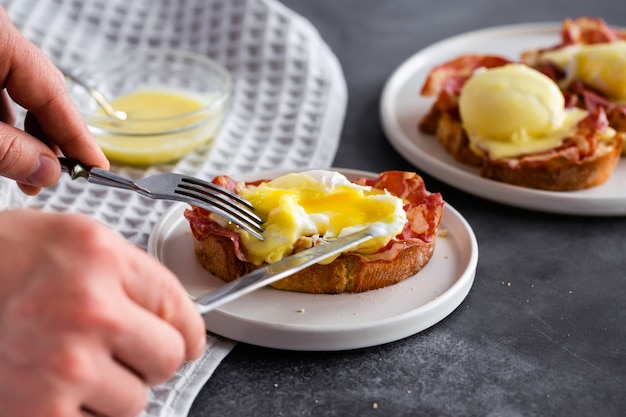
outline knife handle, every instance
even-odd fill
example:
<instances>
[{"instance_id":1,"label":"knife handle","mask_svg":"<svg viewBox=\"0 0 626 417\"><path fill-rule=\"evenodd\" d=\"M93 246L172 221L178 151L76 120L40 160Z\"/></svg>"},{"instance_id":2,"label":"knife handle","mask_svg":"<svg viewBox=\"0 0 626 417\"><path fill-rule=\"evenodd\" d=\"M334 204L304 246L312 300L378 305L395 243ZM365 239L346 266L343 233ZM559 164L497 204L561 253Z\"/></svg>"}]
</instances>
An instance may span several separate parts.
<instances>
[{"instance_id":1,"label":"knife handle","mask_svg":"<svg viewBox=\"0 0 626 417\"><path fill-rule=\"evenodd\" d=\"M58 157L63 172L68 173L73 180L80 178L85 178L88 182L101 185L109 186L117 188L136 191L137 189L135 182L104 169L88 167L84 165L78 160L62 157Z\"/></svg>"}]
</instances>

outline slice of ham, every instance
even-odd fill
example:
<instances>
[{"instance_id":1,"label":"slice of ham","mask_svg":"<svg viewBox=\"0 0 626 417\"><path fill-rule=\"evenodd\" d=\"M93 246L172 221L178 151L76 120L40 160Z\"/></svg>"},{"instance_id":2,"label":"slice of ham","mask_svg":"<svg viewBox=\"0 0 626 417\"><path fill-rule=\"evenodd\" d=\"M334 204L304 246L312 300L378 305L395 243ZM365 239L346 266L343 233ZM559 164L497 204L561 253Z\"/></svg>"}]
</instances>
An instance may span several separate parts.
<instances>
[{"instance_id":1,"label":"slice of ham","mask_svg":"<svg viewBox=\"0 0 626 417\"><path fill-rule=\"evenodd\" d=\"M510 59L495 55L466 54L439 65L433 68L428 75L420 93L423 96L432 96L437 95L444 91L449 94L458 94L463 84L473 73L477 68L493 68L512 63Z\"/></svg>"},{"instance_id":2,"label":"slice of ham","mask_svg":"<svg viewBox=\"0 0 626 417\"><path fill-rule=\"evenodd\" d=\"M581 17L574 19L565 19L561 30L562 46L577 44L592 44L612 42L619 40L626 40L626 31L610 27L602 18Z\"/></svg>"}]
</instances>

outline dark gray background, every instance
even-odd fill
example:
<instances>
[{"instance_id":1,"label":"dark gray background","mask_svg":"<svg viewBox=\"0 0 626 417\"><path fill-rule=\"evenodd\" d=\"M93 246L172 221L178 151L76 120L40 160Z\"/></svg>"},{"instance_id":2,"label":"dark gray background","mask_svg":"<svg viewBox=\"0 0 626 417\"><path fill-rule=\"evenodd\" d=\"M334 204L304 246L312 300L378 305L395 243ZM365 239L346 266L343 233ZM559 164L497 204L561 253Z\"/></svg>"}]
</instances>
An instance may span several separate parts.
<instances>
[{"instance_id":1,"label":"dark gray background","mask_svg":"<svg viewBox=\"0 0 626 417\"><path fill-rule=\"evenodd\" d=\"M595 218L553 215L507 207L472 196L424 175L429 190L437 191L467 219L477 235L480 253L475 283L468 297L452 315L433 327L415 336L379 347L340 352L292 352L260 348L240 343L223 361L200 394L191 411L191 416L482 416L494 417L567 416L626 416L626 218ZM311 21L339 58L348 84L349 102L340 146L334 166L379 172L392 169L420 171L395 152L383 134L378 116L380 95L386 79L404 60L435 41L471 30L500 25L527 22L562 21L565 17L597 16L614 25L626 26L626 0L563 1L513 0L285 0L284 4Z\"/></svg>"}]
</instances>

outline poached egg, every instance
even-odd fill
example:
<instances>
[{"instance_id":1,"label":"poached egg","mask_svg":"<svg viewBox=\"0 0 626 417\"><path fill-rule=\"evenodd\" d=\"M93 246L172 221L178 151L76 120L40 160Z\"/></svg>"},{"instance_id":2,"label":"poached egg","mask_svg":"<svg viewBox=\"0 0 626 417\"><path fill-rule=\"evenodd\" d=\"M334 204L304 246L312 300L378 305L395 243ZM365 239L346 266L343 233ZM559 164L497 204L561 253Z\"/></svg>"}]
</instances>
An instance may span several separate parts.
<instances>
[{"instance_id":1,"label":"poached egg","mask_svg":"<svg viewBox=\"0 0 626 417\"><path fill-rule=\"evenodd\" d=\"M487 69L482 68L475 71L462 88L459 99L459 108L462 124L468 136L471 149L480 156L487 153L491 159L499 159L515 157L520 155L543 152L560 145L565 137L574 130L578 122L588 114L585 110L574 108L565 108L565 100L557 84L544 74L523 64L508 64L503 66Z\"/></svg>"},{"instance_id":2,"label":"poached egg","mask_svg":"<svg viewBox=\"0 0 626 417\"><path fill-rule=\"evenodd\" d=\"M256 212L264 221L263 241L258 240L244 231L240 231L241 240L247 250L250 261L255 264L275 262L292 253L298 239L303 236L331 239L372 227L375 232L376 237L350 250L363 254L374 253L403 231L407 218L402 199L392 195L386 191L352 183L341 173L322 170L313 170L297 173L291 173L257 185L247 185L241 182L237 188L238 194L252 203ZM333 259L323 262L330 263Z\"/></svg>"},{"instance_id":3,"label":"poached egg","mask_svg":"<svg viewBox=\"0 0 626 417\"><path fill-rule=\"evenodd\" d=\"M578 79L599 92L612 101L626 103L626 41L615 41L615 42L591 44L575 44L553 50L544 51L538 56L539 61L550 61L564 71L566 75L564 82L568 83L574 79Z\"/></svg>"}]
</instances>

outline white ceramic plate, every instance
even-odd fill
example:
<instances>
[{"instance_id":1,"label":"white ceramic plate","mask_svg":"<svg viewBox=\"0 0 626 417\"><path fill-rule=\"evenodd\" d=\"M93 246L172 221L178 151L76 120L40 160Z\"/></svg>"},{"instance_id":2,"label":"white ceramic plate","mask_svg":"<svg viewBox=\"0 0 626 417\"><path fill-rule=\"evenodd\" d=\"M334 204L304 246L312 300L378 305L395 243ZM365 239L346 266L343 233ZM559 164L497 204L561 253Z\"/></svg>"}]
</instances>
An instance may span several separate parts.
<instances>
[{"instance_id":1,"label":"white ceramic plate","mask_svg":"<svg viewBox=\"0 0 626 417\"><path fill-rule=\"evenodd\" d=\"M436 43L412 56L393 73L387 82L383 91L380 110L383 128L390 142L406 159L425 172L453 186L481 197L505 204L534 210L564 214L607 216L616 215L626 215L626 161L622 160L608 181L601 185L587 190L568 192L553 192L514 186L480 177L478 169L458 163L445 151L434 136L425 135L418 131L417 124L430 108L434 99L421 97L419 93L429 71L435 66L463 54L474 53L498 54L519 61L520 52L527 49L550 46L559 42L560 23L546 23L503 26L465 33Z\"/></svg>"},{"instance_id":2,"label":"white ceramic plate","mask_svg":"<svg viewBox=\"0 0 626 417\"><path fill-rule=\"evenodd\" d=\"M358 294L320 295L306 294L263 288L221 307L205 316L206 328L211 332L242 342L278 349L327 351L368 347L398 340L419 332L441 321L457 308L467 295L473 283L477 265L478 249L475 235L466 220L449 204L444 210L441 228L448 231L447 236L438 239L434 255L425 268L417 274L393 286ZM193 250L193 242L188 222L183 216L186 204L177 204L167 211L156 225L149 239L148 251L177 275L192 297L197 297L210 289L223 285L223 281L204 270L197 262ZM246 180L274 177L286 173L276 171L251 177L242 176L237 179ZM341 170L349 178L372 176L373 174L361 171Z\"/></svg>"}]
</instances>

